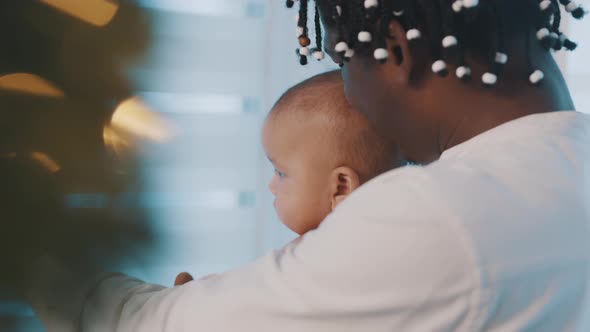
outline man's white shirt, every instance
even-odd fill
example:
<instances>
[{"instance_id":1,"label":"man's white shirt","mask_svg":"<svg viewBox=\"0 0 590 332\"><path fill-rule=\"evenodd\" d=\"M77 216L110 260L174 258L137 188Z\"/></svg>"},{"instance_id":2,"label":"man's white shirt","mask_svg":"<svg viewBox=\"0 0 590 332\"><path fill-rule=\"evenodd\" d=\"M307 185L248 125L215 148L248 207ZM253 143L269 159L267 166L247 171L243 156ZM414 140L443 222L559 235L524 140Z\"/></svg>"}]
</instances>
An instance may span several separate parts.
<instances>
[{"instance_id":1,"label":"man's white shirt","mask_svg":"<svg viewBox=\"0 0 590 332\"><path fill-rule=\"evenodd\" d=\"M55 274L50 270L44 273L37 289L32 290L34 307L49 331L165 331L316 332L467 331L548 331L590 331L589 324L582 319L589 308L586 288L589 282L590 236L589 191L590 118L578 112L556 112L529 116L499 126L445 152L439 160L427 166L397 169L380 176L358 189L331 214L316 231L306 234L301 242L271 253L240 269L175 288L152 285L121 275L106 276L91 286L82 283L77 291L48 292L42 287L52 287ZM69 303L68 309L57 315L64 303ZM77 302L77 311L70 307Z\"/></svg>"}]
</instances>

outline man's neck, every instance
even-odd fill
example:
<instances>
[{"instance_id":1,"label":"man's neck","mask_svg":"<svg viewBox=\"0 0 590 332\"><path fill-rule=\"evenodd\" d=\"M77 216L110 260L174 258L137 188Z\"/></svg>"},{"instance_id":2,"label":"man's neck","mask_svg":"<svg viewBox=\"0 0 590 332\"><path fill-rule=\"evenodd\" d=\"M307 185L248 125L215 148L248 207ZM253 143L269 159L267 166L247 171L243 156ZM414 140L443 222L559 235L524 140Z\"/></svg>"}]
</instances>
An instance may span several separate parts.
<instances>
[{"instance_id":1,"label":"man's neck","mask_svg":"<svg viewBox=\"0 0 590 332\"><path fill-rule=\"evenodd\" d=\"M468 97L455 104L455 109L448 112L444 117L439 118L439 132L438 151L439 155L446 150L451 148L500 125L529 115L564 110L575 110L564 81L557 79L545 82L542 87L530 87L522 89L522 94L510 96L485 92L479 95Z\"/></svg>"}]
</instances>

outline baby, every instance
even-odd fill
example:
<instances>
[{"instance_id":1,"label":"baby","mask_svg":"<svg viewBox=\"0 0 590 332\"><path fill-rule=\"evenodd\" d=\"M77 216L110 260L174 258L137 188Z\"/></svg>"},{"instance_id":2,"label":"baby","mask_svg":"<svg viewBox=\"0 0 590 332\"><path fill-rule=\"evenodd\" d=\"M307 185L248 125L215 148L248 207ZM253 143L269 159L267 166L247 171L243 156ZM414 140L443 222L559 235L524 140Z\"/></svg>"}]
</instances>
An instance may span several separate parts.
<instances>
[{"instance_id":1,"label":"baby","mask_svg":"<svg viewBox=\"0 0 590 332\"><path fill-rule=\"evenodd\" d=\"M362 114L351 108L345 98L343 83L338 70L315 76L289 89L276 103L266 119L263 131L263 144L267 156L275 168L275 173L269 185L270 190L275 197L274 206L281 221L293 231L301 235L318 227L325 217L354 190L370 179L397 166L399 162L397 154L387 150L386 145L374 132Z\"/></svg>"},{"instance_id":2,"label":"baby","mask_svg":"<svg viewBox=\"0 0 590 332\"><path fill-rule=\"evenodd\" d=\"M300 235L317 228L326 216L353 191L368 180L399 165L398 153L388 151L383 141L374 133L366 119L349 105L345 98L343 83L338 70L315 76L289 89L277 102L267 117L263 131L263 143L266 154L275 168L275 173L269 185L271 191L275 197L274 206L281 221L292 230ZM181 285L194 279L190 274L183 272L176 277L175 285Z\"/></svg>"}]
</instances>

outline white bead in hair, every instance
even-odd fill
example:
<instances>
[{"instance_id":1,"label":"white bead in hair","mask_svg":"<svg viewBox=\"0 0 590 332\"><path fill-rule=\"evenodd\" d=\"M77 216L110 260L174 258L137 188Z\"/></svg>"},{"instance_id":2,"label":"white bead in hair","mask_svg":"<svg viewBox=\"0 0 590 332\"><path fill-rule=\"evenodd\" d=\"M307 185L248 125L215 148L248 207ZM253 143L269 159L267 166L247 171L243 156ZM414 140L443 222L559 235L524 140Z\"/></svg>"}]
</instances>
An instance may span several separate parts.
<instances>
[{"instance_id":1,"label":"white bead in hair","mask_svg":"<svg viewBox=\"0 0 590 332\"><path fill-rule=\"evenodd\" d=\"M296 29L296 36L299 37L303 35L304 33L304 28L299 26Z\"/></svg>"},{"instance_id":2,"label":"white bead in hair","mask_svg":"<svg viewBox=\"0 0 590 332\"><path fill-rule=\"evenodd\" d=\"M344 52L346 52L349 48L348 44L346 42L342 41L335 45L335 51L339 53Z\"/></svg>"},{"instance_id":3,"label":"white bead in hair","mask_svg":"<svg viewBox=\"0 0 590 332\"><path fill-rule=\"evenodd\" d=\"M309 48L307 47L300 47L299 50L299 54L304 56L308 56L309 54Z\"/></svg>"},{"instance_id":4,"label":"white bead in hair","mask_svg":"<svg viewBox=\"0 0 590 332\"><path fill-rule=\"evenodd\" d=\"M378 0L365 0L364 3L365 10L366 9L378 7Z\"/></svg>"},{"instance_id":5,"label":"white bead in hair","mask_svg":"<svg viewBox=\"0 0 590 332\"><path fill-rule=\"evenodd\" d=\"M432 71L435 73L439 73L444 71L447 67L446 63L442 60L436 60L432 65Z\"/></svg>"},{"instance_id":6,"label":"white bead in hair","mask_svg":"<svg viewBox=\"0 0 590 332\"><path fill-rule=\"evenodd\" d=\"M496 63L504 65L505 64L508 62L508 55L504 53L500 52L497 52L495 57L495 61Z\"/></svg>"},{"instance_id":7,"label":"white bead in hair","mask_svg":"<svg viewBox=\"0 0 590 332\"><path fill-rule=\"evenodd\" d=\"M354 49L350 49L350 48L346 50L344 54L344 57L348 58L352 58L353 57L355 53Z\"/></svg>"},{"instance_id":8,"label":"white bead in hair","mask_svg":"<svg viewBox=\"0 0 590 332\"><path fill-rule=\"evenodd\" d=\"M449 36L444 37L442 41L442 44L444 48L449 48L458 45L458 41L456 37L452 35L447 35Z\"/></svg>"},{"instance_id":9,"label":"white bead in hair","mask_svg":"<svg viewBox=\"0 0 590 332\"><path fill-rule=\"evenodd\" d=\"M407 31L406 36L408 40L413 40L421 38L421 34L420 30L416 29L411 29Z\"/></svg>"},{"instance_id":10,"label":"white bead in hair","mask_svg":"<svg viewBox=\"0 0 590 332\"><path fill-rule=\"evenodd\" d=\"M317 60L319 61L324 59L325 55L324 57L324 52L322 51L316 50L318 51L313 52L313 57Z\"/></svg>"},{"instance_id":11,"label":"white bead in hair","mask_svg":"<svg viewBox=\"0 0 590 332\"><path fill-rule=\"evenodd\" d=\"M338 16L342 16L342 7L340 5L336 5L336 11L338 15Z\"/></svg>"},{"instance_id":12,"label":"white bead in hair","mask_svg":"<svg viewBox=\"0 0 590 332\"><path fill-rule=\"evenodd\" d=\"M537 38L537 39L542 40L550 35L550 33L549 29L545 28L540 28L542 29L538 30L536 34Z\"/></svg>"},{"instance_id":13,"label":"white bead in hair","mask_svg":"<svg viewBox=\"0 0 590 332\"><path fill-rule=\"evenodd\" d=\"M393 11L393 15L397 17L399 17L403 16L405 12L403 11L405 10L400 10L402 11Z\"/></svg>"},{"instance_id":14,"label":"white bead in hair","mask_svg":"<svg viewBox=\"0 0 590 332\"><path fill-rule=\"evenodd\" d=\"M532 84L539 84L544 78L544 73L540 70L536 70L530 75L529 79Z\"/></svg>"},{"instance_id":15,"label":"white bead in hair","mask_svg":"<svg viewBox=\"0 0 590 332\"><path fill-rule=\"evenodd\" d=\"M571 13L579 7L579 6L576 2L572 1L571 2L567 4L565 8L568 13Z\"/></svg>"},{"instance_id":16,"label":"white bead in hair","mask_svg":"<svg viewBox=\"0 0 590 332\"><path fill-rule=\"evenodd\" d=\"M360 32L359 32L357 37L358 39L358 41L367 43L372 41L372 36L370 32L366 31L362 31Z\"/></svg>"},{"instance_id":17,"label":"white bead in hair","mask_svg":"<svg viewBox=\"0 0 590 332\"><path fill-rule=\"evenodd\" d=\"M550 7L552 3L551 0L544 0L539 3L539 8L540 6L541 11L545 11L546 10Z\"/></svg>"},{"instance_id":18,"label":"white bead in hair","mask_svg":"<svg viewBox=\"0 0 590 332\"><path fill-rule=\"evenodd\" d=\"M469 67L465 66L461 66L456 69L456 76L460 79L462 79L466 77L471 75L471 70Z\"/></svg>"},{"instance_id":19,"label":"white bead in hair","mask_svg":"<svg viewBox=\"0 0 590 332\"><path fill-rule=\"evenodd\" d=\"M377 60L384 60L388 58L388 52L386 49L382 48L378 48L374 50L374 58Z\"/></svg>"},{"instance_id":20,"label":"white bead in hair","mask_svg":"<svg viewBox=\"0 0 590 332\"><path fill-rule=\"evenodd\" d=\"M457 0L452 3L452 8L455 13L460 13L464 6L463 0Z\"/></svg>"},{"instance_id":21,"label":"white bead in hair","mask_svg":"<svg viewBox=\"0 0 590 332\"><path fill-rule=\"evenodd\" d=\"M463 6L466 8L473 8L479 5L479 0L463 0Z\"/></svg>"},{"instance_id":22,"label":"white bead in hair","mask_svg":"<svg viewBox=\"0 0 590 332\"><path fill-rule=\"evenodd\" d=\"M482 82L487 85L494 85L496 84L498 79L497 75L487 72L483 74L482 78Z\"/></svg>"}]
</instances>

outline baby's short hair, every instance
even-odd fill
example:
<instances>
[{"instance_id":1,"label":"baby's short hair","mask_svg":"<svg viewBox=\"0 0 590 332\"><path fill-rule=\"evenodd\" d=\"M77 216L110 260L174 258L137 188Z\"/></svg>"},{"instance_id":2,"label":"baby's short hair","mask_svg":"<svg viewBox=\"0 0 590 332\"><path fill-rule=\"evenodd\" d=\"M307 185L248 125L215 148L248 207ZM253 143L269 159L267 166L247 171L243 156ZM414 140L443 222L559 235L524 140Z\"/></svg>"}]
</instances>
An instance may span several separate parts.
<instances>
[{"instance_id":1,"label":"baby's short hair","mask_svg":"<svg viewBox=\"0 0 590 332\"><path fill-rule=\"evenodd\" d=\"M325 120L326 126L327 141L334 146L330 148L337 167L342 166L348 166L354 169L358 174L362 183L392 168L395 161L393 151L388 151L387 145L371 126L365 117L348 103L344 93L344 85L339 71L330 71L310 78L288 89L278 100L269 114L269 119L278 117L287 112L299 115L304 119L320 116Z\"/></svg>"}]
</instances>

